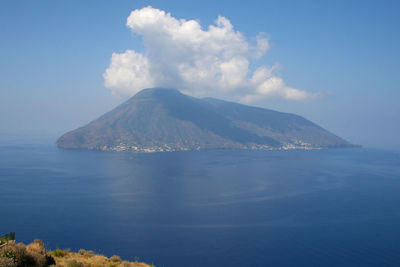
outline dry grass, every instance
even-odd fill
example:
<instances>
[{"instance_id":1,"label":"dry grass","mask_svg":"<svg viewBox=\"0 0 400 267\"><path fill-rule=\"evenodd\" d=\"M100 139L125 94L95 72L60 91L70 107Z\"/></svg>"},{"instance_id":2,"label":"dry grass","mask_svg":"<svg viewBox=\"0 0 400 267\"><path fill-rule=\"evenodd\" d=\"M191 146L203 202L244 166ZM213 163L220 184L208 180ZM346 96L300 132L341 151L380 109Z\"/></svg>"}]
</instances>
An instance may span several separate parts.
<instances>
[{"instance_id":1,"label":"dry grass","mask_svg":"<svg viewBox=\"0 0 400 267\"><path fill-rule=\"evenodd\" d=\"M53 256L56 262L57 266L62 267L122 267L149 267L151 266L143 263L123 261L120 257L115 255L109 258L102 255L93 254L92 250L88 252L84 250L81 250L77 253L73 252L68 252L64 257L59 257Z\"/></svg>"},{"instance_id":2,"label":"dry grass","mask_svg":"<svg viewBox=\"0 0 400 267\"><path fill-rule=\"evenodd\" d=\"M59 249L49 252L46 251L44 247L43 241L37 239L32 243L28 245L25 245L21 243L16 244L16 241L9 242L0 248L0 267L47 267L51 266L56 267L152 267L152 265L148 265L143 263L123 261L120 257L115 255L109 258L102 255L96 255L93 251L89 251L81 249L79 252L72 252Z\"/></svg>"}]
</instances>

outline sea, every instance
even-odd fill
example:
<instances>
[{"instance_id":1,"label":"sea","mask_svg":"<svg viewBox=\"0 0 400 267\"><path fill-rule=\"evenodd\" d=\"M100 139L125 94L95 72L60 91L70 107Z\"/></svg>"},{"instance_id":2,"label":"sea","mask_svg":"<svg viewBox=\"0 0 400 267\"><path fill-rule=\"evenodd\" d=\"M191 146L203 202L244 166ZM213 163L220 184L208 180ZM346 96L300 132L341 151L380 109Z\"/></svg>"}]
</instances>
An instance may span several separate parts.
<instances>
[{"instance_id":1,"label":"sea","mask_svg":"<svg viewBox=\"0 0 400 267\"><path fill-rule=\"evenodd\" d=\"M58 149L51 143L30 144L2 143L0 147L0 234L15 232L17 241L29 243L38 238L44 241L48 249L92 250L107 256L118 255L127 260L145 262L159 267L262 266L400 266L400 152L365 148L315 150L267 151L224 150L152 153L110 152Z\"/></svg>"}]
</instances>

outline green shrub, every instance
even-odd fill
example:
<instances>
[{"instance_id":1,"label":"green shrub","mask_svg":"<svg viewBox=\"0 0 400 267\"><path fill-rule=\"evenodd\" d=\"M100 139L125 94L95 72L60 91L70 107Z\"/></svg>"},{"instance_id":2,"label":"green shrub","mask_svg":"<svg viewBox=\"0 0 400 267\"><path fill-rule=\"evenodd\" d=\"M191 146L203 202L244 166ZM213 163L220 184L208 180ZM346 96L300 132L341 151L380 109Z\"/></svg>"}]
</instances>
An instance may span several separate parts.
<instances>
[{"instance_id":1,"label":"green shrub","mask_svg":"<svg viewBox=\"0 0 400 267\"><path fill-rule=\"evenodd\" d=\"M16 255L15 251L6 249L4 249L1 254L1 257L12 259L14 261L16 261Z\"/></svg>"},{"instance_id":2,"label":"green shrub","mask_svg":"<svg viewBox=\"0 0 400 267\"><path fill-rule=\"evenodd\" d=\"M67 255L68 255L68 251L66 251L61 249L57 249L53 251L52 250L51 254L56 257L63 257Z\"/></svg>"},{"instance_id":3,"label":"green shrub","mask_svg":"<svg viewBox=\"0 0 400 267\"><path fill-rule=\"evenodd\" d=\"M7 241L15 240L15 232L11 232L8 234L6 234L2 236L0 236L0 245L9 242Z\"/></svg>"}]
</instances>

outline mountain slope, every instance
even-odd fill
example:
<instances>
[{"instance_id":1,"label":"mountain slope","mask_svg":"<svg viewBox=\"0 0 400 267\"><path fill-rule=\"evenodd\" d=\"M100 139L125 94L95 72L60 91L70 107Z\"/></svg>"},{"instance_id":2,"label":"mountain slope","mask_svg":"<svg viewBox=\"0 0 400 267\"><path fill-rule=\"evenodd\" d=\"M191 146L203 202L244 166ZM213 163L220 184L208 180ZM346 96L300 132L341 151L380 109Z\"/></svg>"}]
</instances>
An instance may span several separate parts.
<instances>
[{"instance_id":1,"label":"mountain slope","mask_svg":"<svg viewBox=\"0 0 400 267\"><path fill-rule=\"evenodd\" d=\"M208 149L221 148L260 149L273 149L346 147L353 146L346 141L332 134L315 124L299 116L210 98L200 99L185 95L174 89L153 88L143 90L124 103L85 126L64 134L56 143L58 147L124 151L126 150L147 152Z\"/></svg>"}]
</instances>

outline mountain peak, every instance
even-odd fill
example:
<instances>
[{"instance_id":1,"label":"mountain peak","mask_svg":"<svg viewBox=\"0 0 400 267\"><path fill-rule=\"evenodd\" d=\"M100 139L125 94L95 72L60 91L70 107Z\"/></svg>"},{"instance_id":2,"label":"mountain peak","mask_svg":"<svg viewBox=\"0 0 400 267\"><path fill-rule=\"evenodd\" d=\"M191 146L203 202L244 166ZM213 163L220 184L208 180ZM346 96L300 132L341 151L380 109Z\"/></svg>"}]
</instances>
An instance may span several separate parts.
<instances>
[{"instance_id":1,"label":"mountain peak","mask_svg":"<svg viewBox=\"0 0 400 267\"><path fill-rule=\"evenodd\" d=\"M140 91L132 97L135 98L144 98L161 96L166 95L183 95L179 90L170 88L148 88Z\"/></svg>"}]
</instances>

